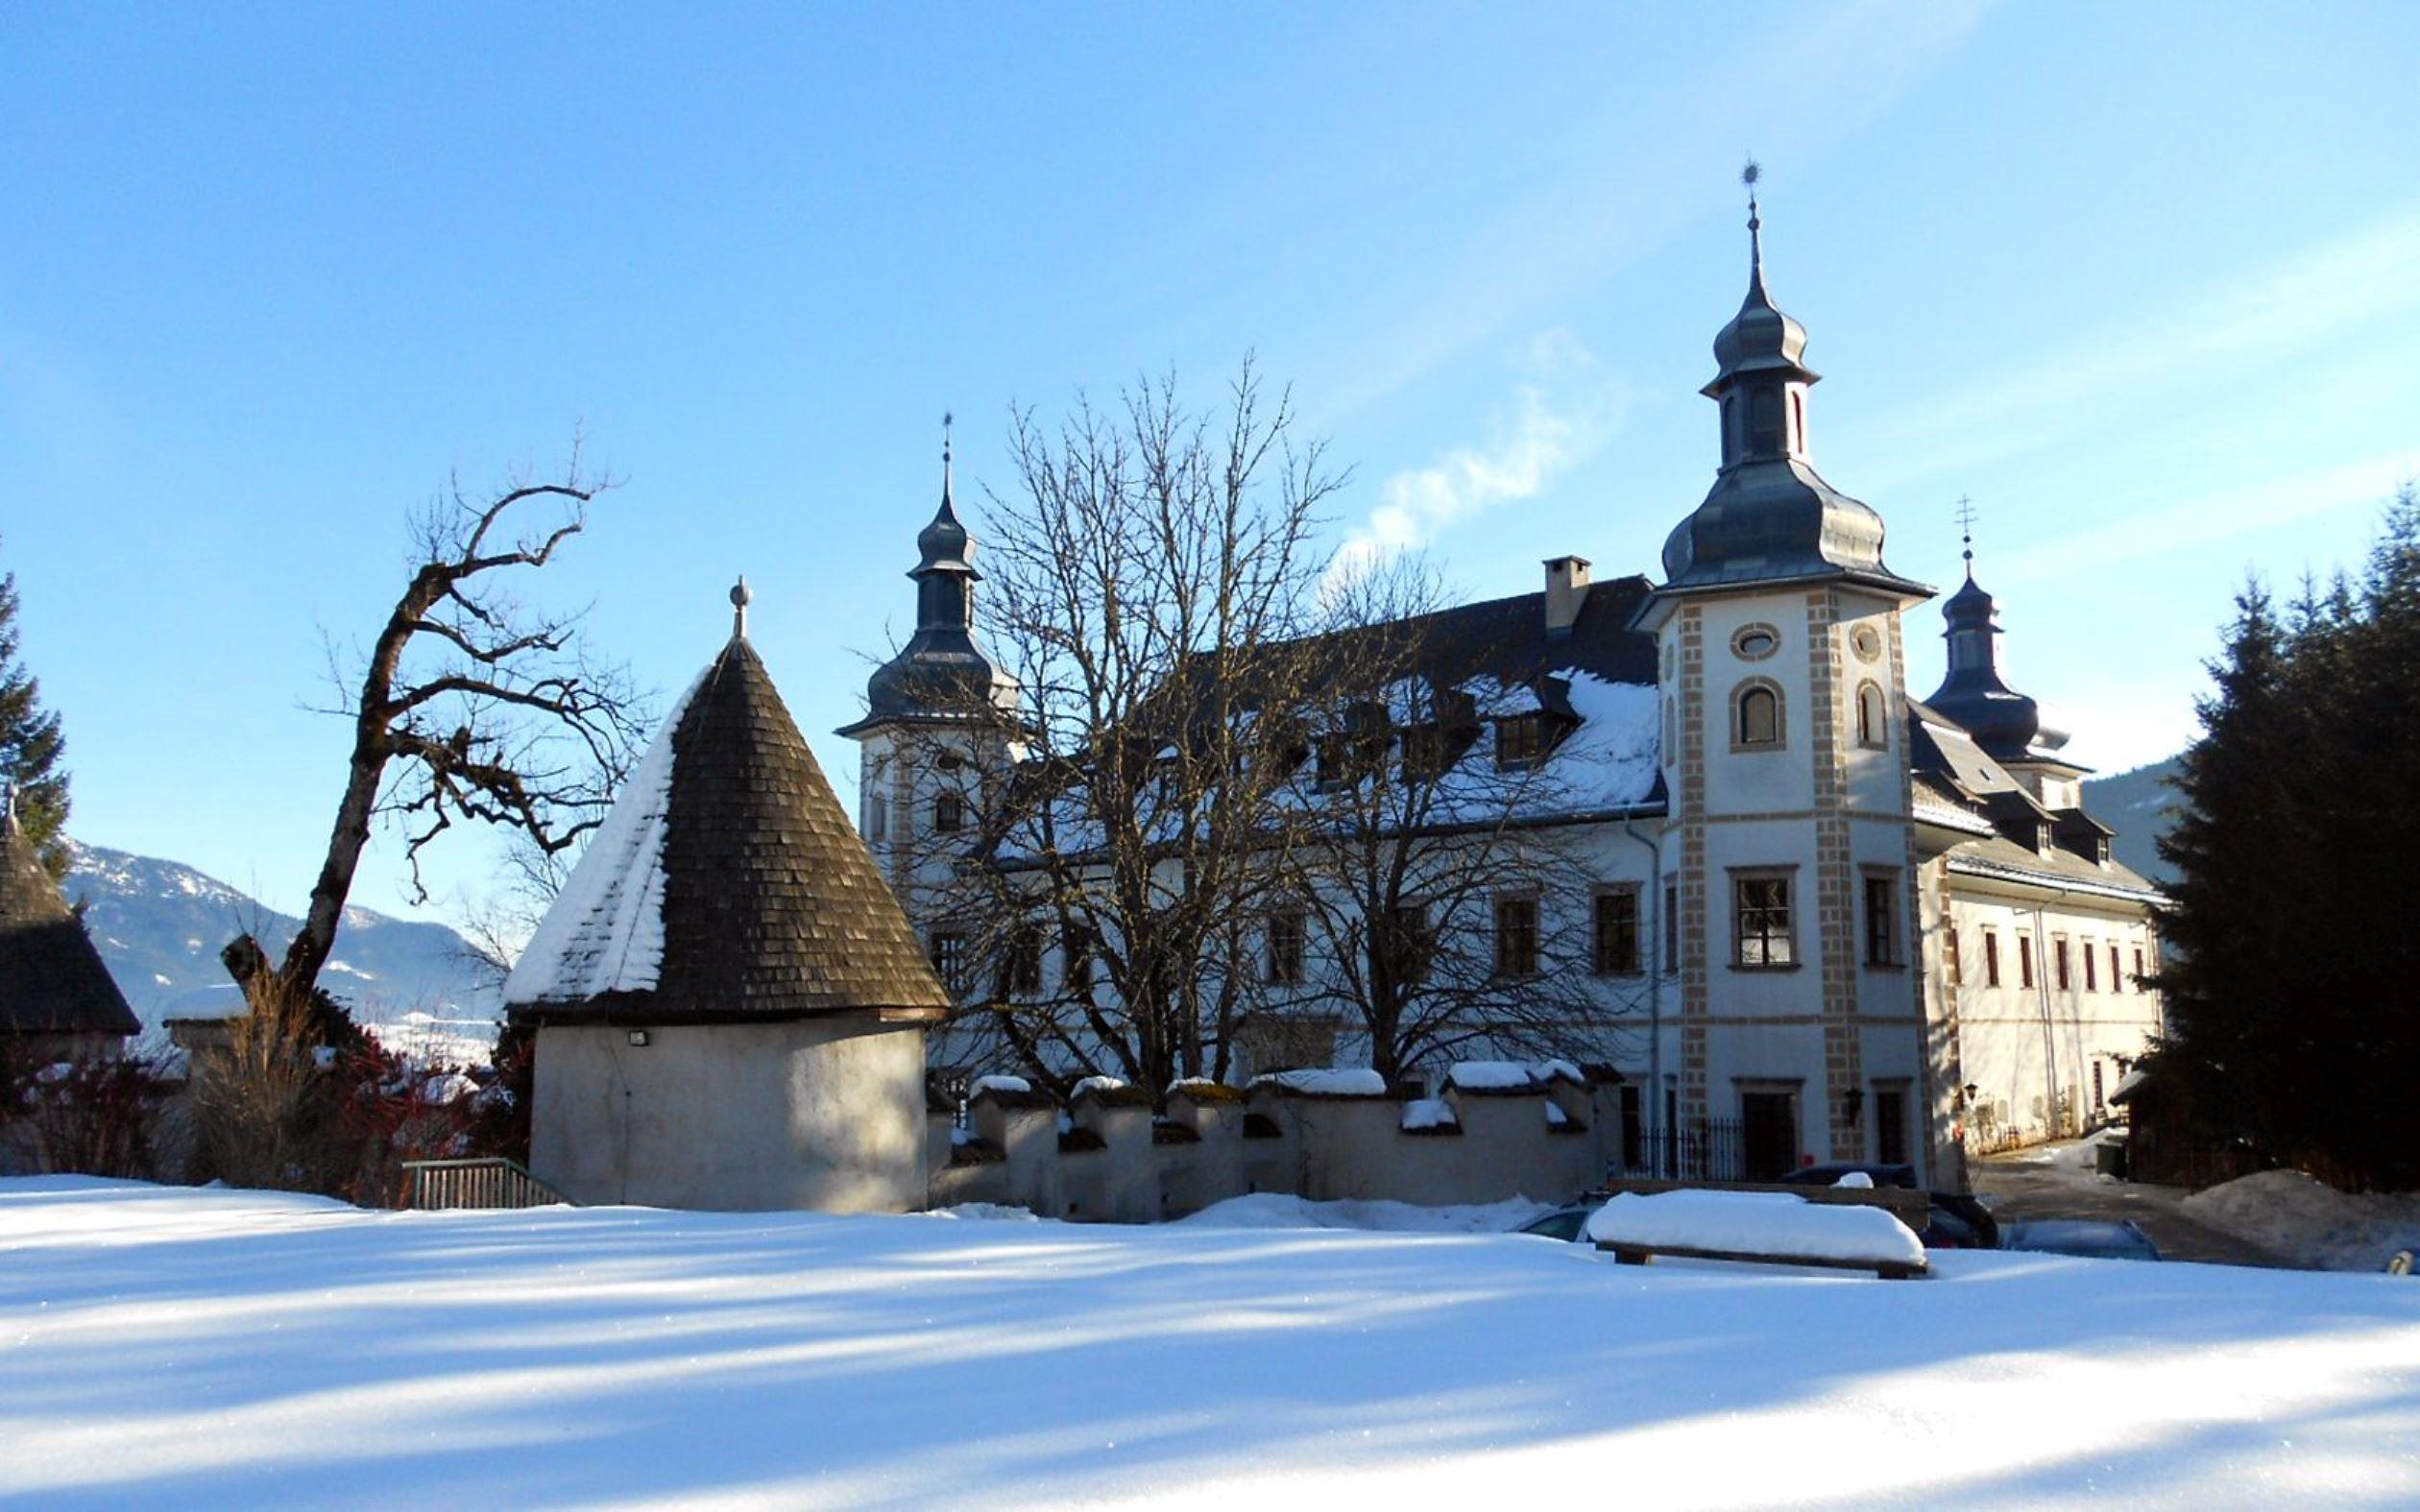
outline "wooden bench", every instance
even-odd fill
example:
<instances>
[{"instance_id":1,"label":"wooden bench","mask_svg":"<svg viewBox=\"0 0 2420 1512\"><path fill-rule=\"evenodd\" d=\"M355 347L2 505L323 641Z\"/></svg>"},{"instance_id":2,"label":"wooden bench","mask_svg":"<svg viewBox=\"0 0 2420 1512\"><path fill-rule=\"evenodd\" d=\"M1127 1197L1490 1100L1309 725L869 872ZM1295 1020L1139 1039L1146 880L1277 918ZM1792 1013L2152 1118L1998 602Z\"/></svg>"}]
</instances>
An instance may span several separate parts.
<instances>
[{"instance_id":1,"label":"wooden bench","mask_svg":"<svg viewBox=\"0 0 2420 1512\"><path fill-rule=\"evenodd\" d=\"M1649 1196L1681 1191L1706 1191L1789 1194L1814 1205L1877 1207L1889 1212L1913 1233L1920 1233L1929 1220L1931 1202L1927 1191L1902 1188L1842 1188L1756 1183L1718 1183L1624 1178L1607 1183L1603 1189L1609 1194ZM1599 1251L1610 1254L1618 1264L1645 1265L1659 1257L1873 1272L1883 1280L1918 1279L1929 1274L1926 1262L1864 1260L1781 1252L1716 1250L1675 1245L1594 1240Z\"/></svg>"},{"instance_id":2,"label":"wooden bench","mask_svg":"<svg viewBox=\"0 0 2420 1512\"><path fill-rule=\"evenodd\" d=\"M1712 1250L1668 1245L1645 1246L1610 1241L1597 1241L1598 1250L1611 1254L1618 1264L1646 1265L1658 1257L1863 1271L1871 1270L1882 1280L1919 1279L1928 1274L1928 1265L1899 1262L1879 1262L1801 1255Z\"/></svg>"}]
</instances>

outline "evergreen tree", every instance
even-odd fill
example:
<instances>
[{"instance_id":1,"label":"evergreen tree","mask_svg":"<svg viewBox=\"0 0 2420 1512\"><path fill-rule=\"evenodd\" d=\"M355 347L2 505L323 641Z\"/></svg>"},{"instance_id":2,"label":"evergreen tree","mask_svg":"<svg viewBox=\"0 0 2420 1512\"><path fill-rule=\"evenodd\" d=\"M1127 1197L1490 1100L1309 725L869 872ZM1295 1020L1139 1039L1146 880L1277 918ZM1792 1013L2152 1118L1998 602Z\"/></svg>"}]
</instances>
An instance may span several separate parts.
<instances>
[{"instance_id":1,"label":"evergreen tree","mask_svg":"<svg viewBox=\"0 0 2420 1512\"><path fill-rule=\"evenodd\" d=\"M54 877L64 875L68 862L63 831L70 806L69 776L62 762L64 749L58 713L41 708L37 680L19 663L18 598L13 572L0 576L0 781L13 786L18 819Z\"/></svg>"},{"instance_id":2,"label":"evergreen tree","mask_svg":"<svg viewBox=\"0 0 2420 1512\"><path fill-rule=\"evenodd\" d=\"M2211 665L2216 690L2199 706L2206 735L2181 761L2179 821L2162 850L2180 872L2166 930L2178 958L2165 975L2171 1033L2160 1064L2194 1115L2276 1159L2349 1186L2420 1187L2420 1147L2408 1137L2409 1078L2420 1066L2420 934L2404 916L2420 829L2420 497L2408 486L2387 509L2381 539L2359 580L2306 587L2281 617L2257 583L2240 595L2222 655Z\"/></svg>"}]
</instances>

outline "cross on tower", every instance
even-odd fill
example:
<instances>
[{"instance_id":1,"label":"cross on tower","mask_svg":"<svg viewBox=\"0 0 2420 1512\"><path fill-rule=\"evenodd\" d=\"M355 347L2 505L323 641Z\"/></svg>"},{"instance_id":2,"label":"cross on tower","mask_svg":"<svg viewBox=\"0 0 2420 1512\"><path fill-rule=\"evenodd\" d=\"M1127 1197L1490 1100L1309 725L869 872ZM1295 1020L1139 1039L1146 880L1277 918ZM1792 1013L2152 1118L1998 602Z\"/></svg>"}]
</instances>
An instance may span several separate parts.
<instances>
[{"instance_id":1,"label":"cross on tower","mask_svg":"<svg viewBox=\"0 0 2420 1512\"><path fill-rule=\"evenodd\" d=\"M1955 516L1962 529L1963 559L1967 564L1968 572L1971 578L1973 558L1972 529L1975 515L1970 495L1961 494Z\"/></svg>"}]
</instances>

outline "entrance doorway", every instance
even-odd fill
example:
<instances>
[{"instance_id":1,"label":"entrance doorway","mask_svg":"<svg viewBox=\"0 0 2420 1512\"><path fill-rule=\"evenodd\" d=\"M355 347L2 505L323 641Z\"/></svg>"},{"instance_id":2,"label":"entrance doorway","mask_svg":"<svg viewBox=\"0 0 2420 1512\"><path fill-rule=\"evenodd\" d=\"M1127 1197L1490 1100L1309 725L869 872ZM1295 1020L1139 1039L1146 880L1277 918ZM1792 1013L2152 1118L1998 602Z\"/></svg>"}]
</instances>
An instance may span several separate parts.
<instances>
[{"instance_id":1,"label":"entrance doorway","mask_svg":"<svg viewBox=\"0 0 2420 1512\"><path fill-rule=\"evenodd\" d=\"M1743 1091L1741 1094L1743 1157L1747 1181L1773 1183L1798 1166L1799 1128L1797 1094L1790 1091Z\"/></svg>"}]
</instances>

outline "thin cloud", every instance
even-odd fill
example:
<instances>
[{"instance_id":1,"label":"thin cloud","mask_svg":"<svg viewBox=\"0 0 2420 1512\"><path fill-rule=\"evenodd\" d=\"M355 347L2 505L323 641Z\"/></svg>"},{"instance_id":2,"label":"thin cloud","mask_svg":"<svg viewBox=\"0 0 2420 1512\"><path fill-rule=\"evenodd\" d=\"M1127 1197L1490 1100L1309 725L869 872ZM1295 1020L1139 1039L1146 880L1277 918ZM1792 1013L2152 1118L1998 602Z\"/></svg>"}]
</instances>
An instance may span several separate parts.
<instances>
[{"instance_id":1,"label":"thin cloud","mask_svg":"<svg viewBox=\"0 0 2420 1512\"><path fill-rule=\"evenodd\" d=\"M2004 376L1900 413L1873 435L1865 448L1881 462L1860 475L1876 491L1947 472L1970 474L1978 464L2054 446L2065 439L2104 423L2131 396L2167 401L2178 383L2268 363L2349 330L2376 325L2382 319L2420 314L2420 281L2409 275L2420 262L2420 212L2406 212L2234 278L2195 289L2148 315L2046 353Z\"/></svg>"},{"instance_id":2,"label":"thin cloud","mask_svg":"<svg viewBox=\"0 0 2420 1512\"><path fill-rule=\"evenodd\" d=\"M1534 339L1526 367L1534 376L1514 389L1508 418L1488 444L1457 446L1428 465L1392 473L1379 487L1379 501L1363 522L1348 533L1329 571L1332 585L1405 553L1421 550L1457 526L1502 504L1537 497L1563 473L1596 450L1616 426L1627 400L1620 384L1603 377L1591 352L1567 331L1555 330Z\"/></svg>"},{"instance_id":3,"label":"thin cloud","mask_svg":"<svg viewBox=\"0 0 2420 1512\"><path fill-rule=\"evenodd\" d=\"M2375 509L2420 468L2420 452L2381 454L2356 463L2195 498L2174 506L2127 516L2065 538L2034 543L1993 559L1991 574L1995 582L2018 583L2071 579L2080 561L2101 567L2144 559L2174 557L2181 542L2201 546L2349 508Z\"/></svg>"}]
</instances>

